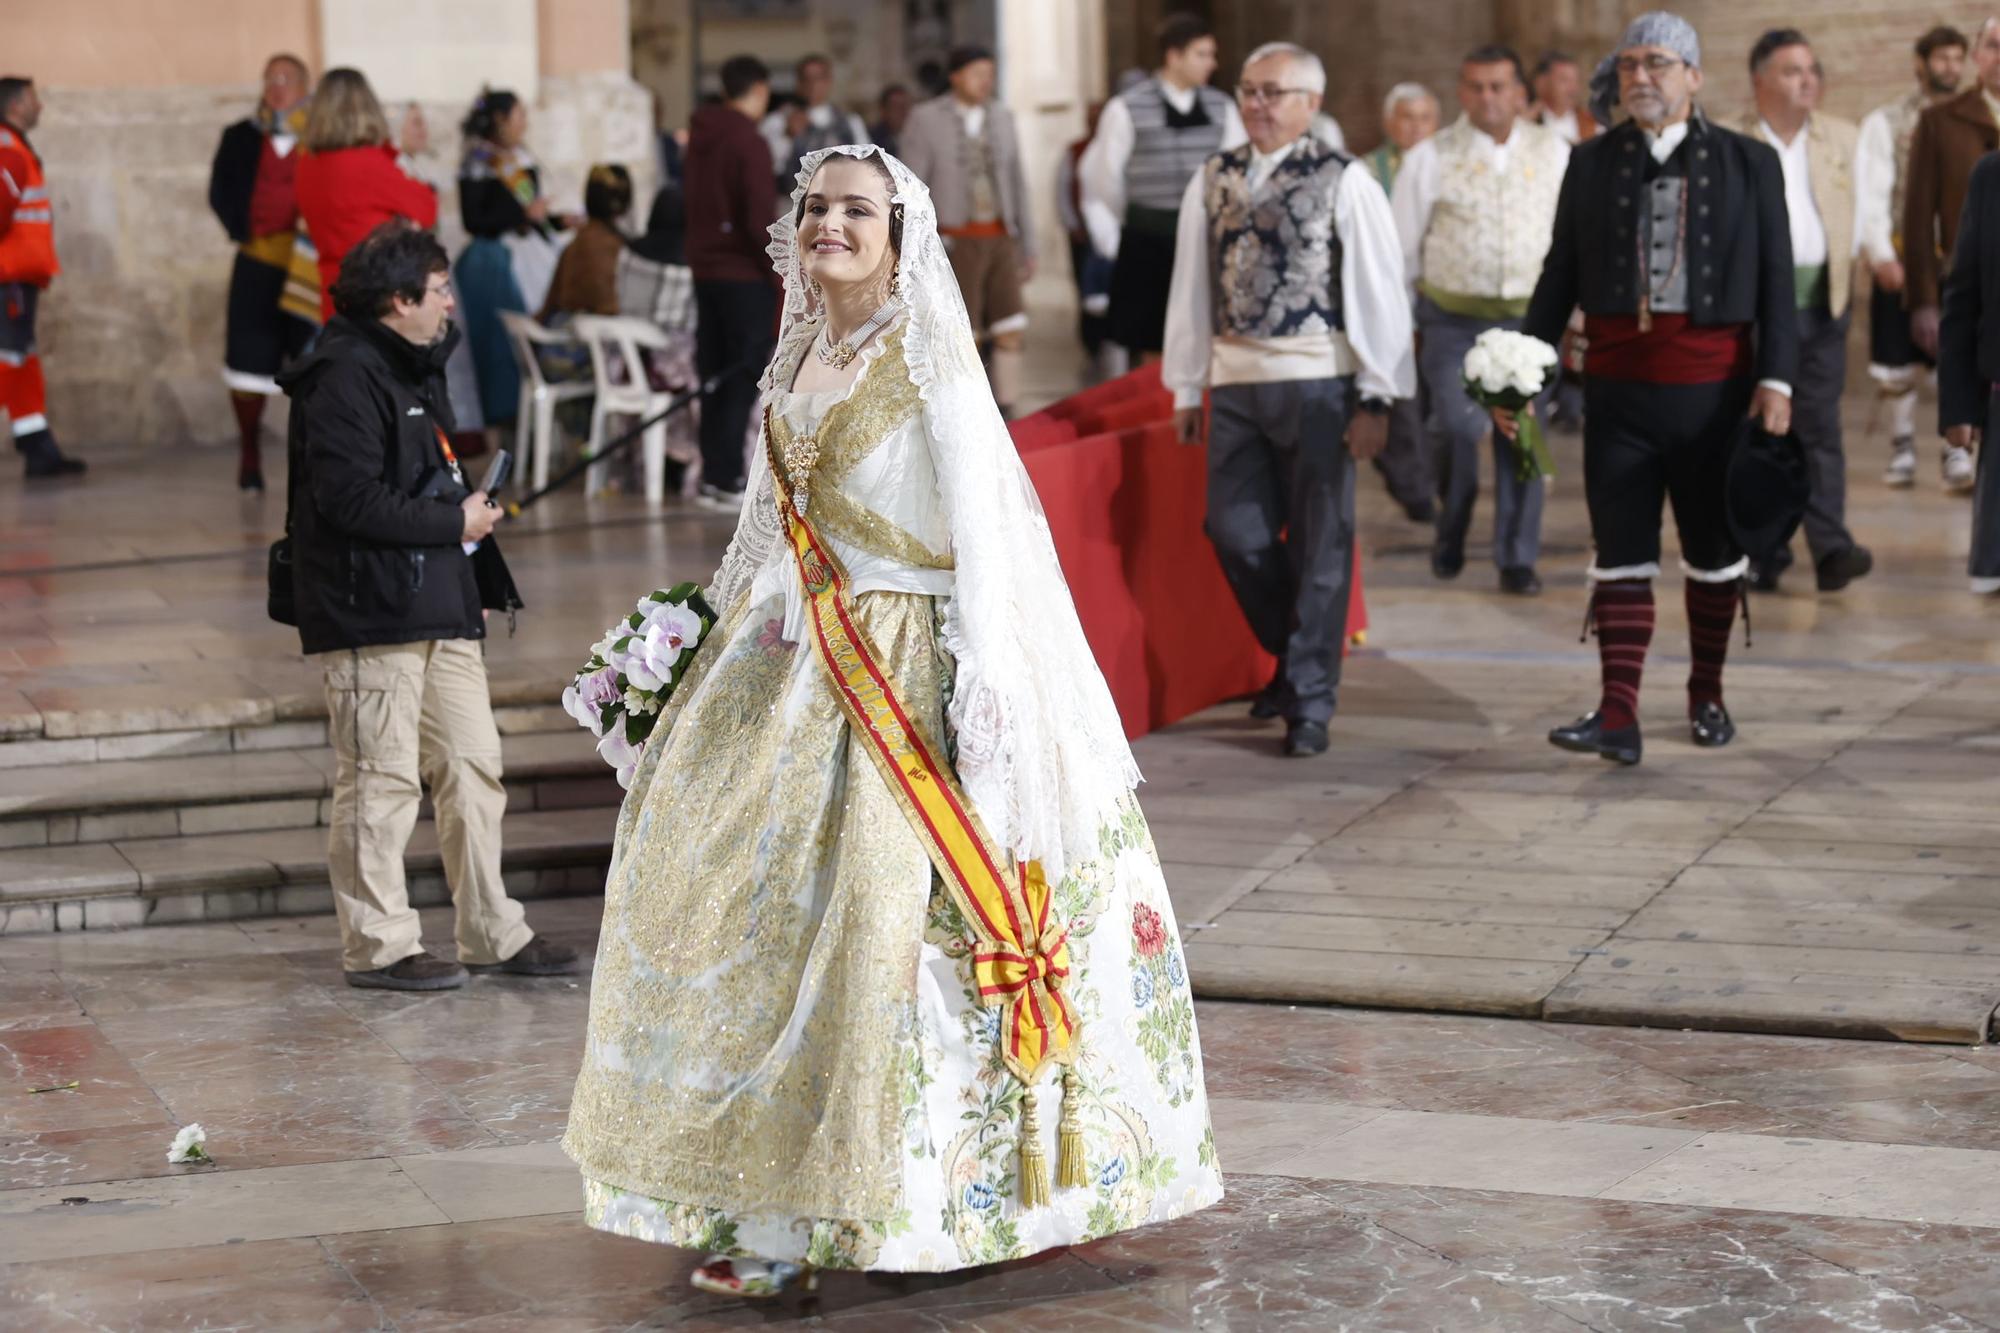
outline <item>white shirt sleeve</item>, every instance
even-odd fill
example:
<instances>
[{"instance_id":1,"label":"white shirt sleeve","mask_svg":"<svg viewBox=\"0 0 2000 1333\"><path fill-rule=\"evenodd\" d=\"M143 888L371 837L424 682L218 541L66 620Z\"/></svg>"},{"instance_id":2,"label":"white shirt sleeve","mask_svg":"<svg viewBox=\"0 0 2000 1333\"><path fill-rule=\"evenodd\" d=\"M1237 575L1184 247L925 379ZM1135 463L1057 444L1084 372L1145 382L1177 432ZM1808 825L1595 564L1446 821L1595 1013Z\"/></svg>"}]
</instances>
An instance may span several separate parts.
<instances>
[{"instance_id":1,"label":"white shirt sleeve","mask_svg":"<svg viewBox=\"0 0 2000 1333\"><path fill-rule=\"evenodd\" d=\"M1412 288L1421 276L1421 247L1437 197L1438 160L1434 140L1426 139L1407 151L1395 178L1391 208L1394 225L1400 241L1405 274Z\"/></svg>"},{"instance_id":2,"label":"white shirt sleeve","mask_svg":"<svg viewBox=\"0 0 2000 1333\"><path fill-rule=\"evenodd\" d=\"M1228 106L1223 136L1220 146L1220 151L1229 151L1247 142L1247 134L1241 120L1238 108L1232 98Z\"/></svg>"},{"instance_id":3,"label":"white shirt sleeve","mask_svg":"<svg viewBox=\"0 0 2000 1333\"><path fill-rule=\"evenodd\" d=\"M785 119L783 111L772 111L760 122L759 129L771 151L773 161L779 173L784 174L788 162L791 158L792 139L785 131ZM796 162L792 160L792 166L796 168Z\"/></svg>"},{"instance_id":4,"label":"white shirt sleeve","mask_svg":"<svg viewBox=\"0 0 2000 1333\"><path fill-rule=\"evenodd\" d=\"M1335 118L1329 113L1321 112L1315 116L1311 132L1320 142L1337 151L1346 152L1347 146L1343 129Z\"/></svg>"},{"instance_id":5,"label":"white shirt sleeve","mask_svg":"<svg viewBox=\"0 0 2000 1333\"><path fill-rule=\"evenodd\" d=\"M1195 172L1181 200L1161 364L1162 383L1173 392L1176 409L1199 407L1209 376L1212 330L1211 295L1208 277L1209 221L1203 196L1205 171Z\"/></svg>"},{"instance_id":6,"label":"white shirt sleeve","mask_svg":"<svg viewBox=\"0 0 2000 1333\"><path fill-rule=\"evenodd\" d=\"M1334 201L1334 221L1343 252L1341 277L1346 337L1358 360L1357 387L1362 397L1385 400L1411 398L1416 392L1412 314L1403 272L1402 249L1395 220L1379 184L1365 169L1343 171Z\"/></svg>"},{"instance_id":7,"label":"white shirt sleeve","mask_svg":"<svg viewBox=\"0 0 2000 1333\"><path fill-rule=\"evenodd\" d=\"M1895 172L1893 137L1887 115L1879 109L1862 119L1857 140L1853 178L1856 197L1856 237L1860 253L1872 263L1885 263L1896 259L1893 242L1894 222L1890 215Z\"/></svg>"},{"instance_id":8,"label":"white shirt sleeve","mask_svg":"<svg viewBox=\"0 0 2000 1333\"><path fill-rule=\"evenodd\" d=\"M1094 249L1105 258L1116 259L1126 204L1124 175L1136 140L1130 113L1122 98L1113 98L1103 107L1095 134L1080 163L1081 210Z\"/></svg>"}]
</instances>

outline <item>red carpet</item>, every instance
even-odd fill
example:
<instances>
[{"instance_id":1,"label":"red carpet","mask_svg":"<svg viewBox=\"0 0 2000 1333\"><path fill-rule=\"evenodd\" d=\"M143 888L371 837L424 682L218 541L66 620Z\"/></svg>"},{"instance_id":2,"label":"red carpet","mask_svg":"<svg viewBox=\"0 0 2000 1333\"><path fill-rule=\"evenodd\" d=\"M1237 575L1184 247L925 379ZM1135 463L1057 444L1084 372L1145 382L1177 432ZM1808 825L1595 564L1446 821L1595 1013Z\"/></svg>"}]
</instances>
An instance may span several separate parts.
<instances>
[{"instance_id":1,"label":"red carpet","mask_svg":"<svg viewBox=\"0 0 2000 1333\"><path fill-rule=\"evenodd\" d=\"M1016 444L1040 496L1082 624L1131 738L1137 737L1223 700L1261 689L1274 669L1243 621L1204 532L1205 450L1181 445L1173 434L1171 400L1154 365L1093 388L1012 424ZM1348 629L1350 638L1367 626L1357 551Z\"/></svg>"}]
</instances>

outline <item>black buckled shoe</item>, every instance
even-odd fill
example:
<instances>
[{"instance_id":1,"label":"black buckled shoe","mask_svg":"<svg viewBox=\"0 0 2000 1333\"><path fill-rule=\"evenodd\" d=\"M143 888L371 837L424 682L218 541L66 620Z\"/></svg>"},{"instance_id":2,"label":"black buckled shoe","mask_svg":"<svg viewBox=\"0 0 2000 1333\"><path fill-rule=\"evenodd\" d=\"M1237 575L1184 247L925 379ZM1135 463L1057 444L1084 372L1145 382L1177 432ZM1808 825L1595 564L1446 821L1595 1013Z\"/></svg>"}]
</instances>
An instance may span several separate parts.
<instances>
[{"instance_id":1,"label":"black buckled shoe","mask_svg":"<svg viewBox=\"0 0 2000 1333\"><path fill-rule=\"evenodd\" d=\"M1640 729L1636 723L1628 727L1616 729L1605 729L1600 712L1593 711L1570 725L1553 728L1548 734L1549 743L1568 751L1595 754L1606 760L1628 766L1641 762L1643 747Z\"/></svg>"},{"instance_id":2,"label":"black buckled shoe","mask_svg":"<svg viewBox=\"0 0 2000 1333\"><path fill-rule=\"evenodd\" d=\"M1307 720L1289 722L1283 748L1284 755L1288 757L1308 757L1320 754L1327 750L1329 743L1328 729L1324 723Z\"/></svg>"},{"instance_id":3,"label":"black buckled shoe","mask_svg":"<svg viewBox=\"0 0 2000 1333\"><path fill-rule=\"evenodd\" d=\"M1281 666L1270 682L1254 697L1248 711L1250 717L1257 720L1268 720L1283 716L1291 700L1291 692Z\"/></svg>"},{"instance_id":4,"label":"black buckled shoe","mask_svg":"<svg viewBox=\"0 0 2000 1333\"><path fill-rule=\"evenodd\" d=\"M1866 548L1857 545L1832 553L1817 563L1816 576L1818 592L1834 592L1842 590L1855 580L1864 577L1873 569L1872 553Z\"/></svg>"},{"instance_id":5,"label":"black buckled shoe","mask_svg":"<svg viewBox=\"0 0 2000 1333\"><path fill-rule=\"evenodd\" d=\"M1690 718L1691 739L1696 746L1707 748L1717 748L1728 744L1736 736L1736 729L1728 712L1720 701L1705 701L1698 706Z\"/></svg>"},{"instance_id":6,"label":"black buckled shoe","mask_svg":"<svg viewBox=\"0 0 2000 1333\"><path fill-rule=\"evenodd\" d=\"M1434 544L1431 560L1431 568L1435 577L1442 580L1455 579L1463 569L1465 559L1462 545L1449 544L1441 540Z\"/></svg>"}]
</instances>

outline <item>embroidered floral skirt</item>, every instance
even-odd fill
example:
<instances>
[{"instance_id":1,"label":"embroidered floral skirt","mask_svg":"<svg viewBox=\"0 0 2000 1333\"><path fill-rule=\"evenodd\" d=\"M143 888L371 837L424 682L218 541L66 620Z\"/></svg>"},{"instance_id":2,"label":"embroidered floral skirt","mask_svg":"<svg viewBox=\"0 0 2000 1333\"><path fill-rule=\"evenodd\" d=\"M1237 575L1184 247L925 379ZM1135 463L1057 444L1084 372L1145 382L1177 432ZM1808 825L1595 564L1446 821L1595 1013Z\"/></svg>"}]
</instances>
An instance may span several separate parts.
<instances>
[{"instance_id":1,"label":"embroidered floral skirt","mask_svg":"<svg viewBox=\"0 0 2000 1333\"><path fill-rule=\"evenodd\" d=\"M1021 1089L997 1056L998 1010L980 1004L971 983L966 931L902 811L848 728L825 672L809 648L781 640L781 598L718 623L640 769L620 818L594 980L587 1046L564 1147L584 1173L586 1222L601 1230L675 1246L840 1268L934 1272L1005 1260L1180 1216L1222 1197L1190 994L1171 907L1143 816L1130 804L1101 831L1099 855L1057 886L1056 910L1072 921L1070 998L1083 1023L1077 1082L1089 1182L1022 1209L1016 1176ZM951 675L931 597L878 591L858 597L860 625L894 677L917 723L941 738ZM1045 1160L1055 1162L1059 1081L1050 1074L1040 1086Z\"/></svg>"}]
</instances>

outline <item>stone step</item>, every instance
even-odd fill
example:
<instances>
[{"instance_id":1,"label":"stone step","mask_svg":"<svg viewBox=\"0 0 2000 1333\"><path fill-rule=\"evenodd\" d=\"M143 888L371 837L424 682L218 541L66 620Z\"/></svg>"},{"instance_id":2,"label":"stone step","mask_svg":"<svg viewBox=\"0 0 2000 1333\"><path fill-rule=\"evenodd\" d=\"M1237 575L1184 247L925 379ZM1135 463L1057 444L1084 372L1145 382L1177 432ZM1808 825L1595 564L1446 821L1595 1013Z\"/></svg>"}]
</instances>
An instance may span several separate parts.
<instances>
[{"instance_id":1,"label":"stone step","mask_svg":"<svg viewBox=\"0 0 2000 1333\"><path fill-rule=\"evenodd\" d=\"M323 828L295 828L0 851L0 934L107 929L333 911ZM520 899L601 892L616 816L614 808L510 812L503 827L503 874L509 892ZM416 825L406 856L410 899L417 907L449 902L433 822L424 819Z\"/></svg>"},{"instance_id":2,"label":"stone step","mask_svg":"<svg viewBox=\"0 0 2000 1333\"><path fill-rule=\"evenodd\" d=\"M323 747L100 762L67 766L0 770L0 848L102 843L124 840L322 826L329 821L334 753ZM503 736L503 762L511 812L615 806L623 796L610 770L595 753L588 735L572 723L562 732L532 732Z\"/></svg>"},{"instance_id":3,"label":"stone step","mask_svg":"<svg viewBox=\"0 0 2000 1333\"><path fill-rule=\"evenodd\" d=\"M298 715L249 714L245 720L226 720L241 711L216 704L145 715L167 725L71 735L77 725L94 725L123 716L116 714L37 714L31 720L55 726L57 734L0 730L0 774L13 770L174 757L188 757L325 747L327 740L324 707L305 714L302 699ZM546 690L538 687L537 698L501 704L496 690L495 717L503 736L575 730L577 725L554 704L546 701ZM134 714L125 721L145 720Z\"/></svg>"}]
</instances>

